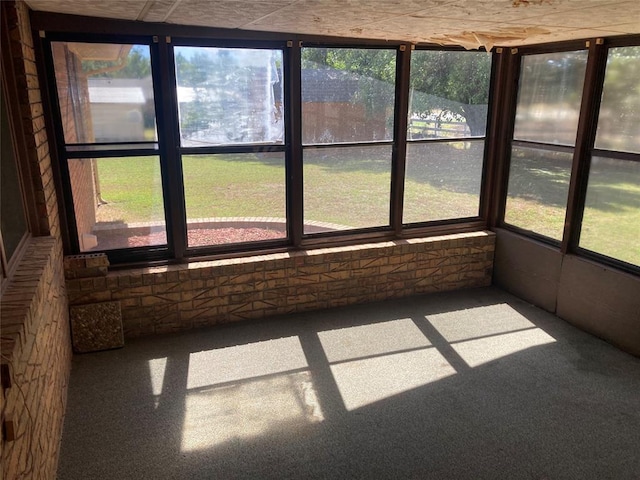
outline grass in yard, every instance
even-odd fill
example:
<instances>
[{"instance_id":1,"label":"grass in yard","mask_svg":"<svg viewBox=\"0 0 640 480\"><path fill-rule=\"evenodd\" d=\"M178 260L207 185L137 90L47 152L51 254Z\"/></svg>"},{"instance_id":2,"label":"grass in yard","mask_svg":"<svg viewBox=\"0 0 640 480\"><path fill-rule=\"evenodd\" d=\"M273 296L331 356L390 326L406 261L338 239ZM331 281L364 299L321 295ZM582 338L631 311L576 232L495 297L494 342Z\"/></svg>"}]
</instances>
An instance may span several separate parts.
<instances>
[{"instance_id":1,"label":"grass in yard","mask_svg":"<svg viewBox=\"0 0 640 480\"><path fill-rule=\"evenodd\" d=\"M304 222L319 221L357 228L389 225L390 168L391 164L391 147L383 147L359 147L312 149L304 150Z\"/></svg>"},{"instance_id":2,"label":"grass in yard","mask_svg":"<svg viewBox=\"0 0 640 480\"><path fill-rule=\"evenodd\" d=\"M389 219L390 165L390 147L377 147L306 150L304 164L304 221L314 220L354 227L387 226ZM281 152L268 154L202 155L185 157L183 163L188 218L229 217L285 217L285 179L284 156ZM405 186L405 221L421 221L468 216L477 214L480 164L477 149L482 149L480 143L472 148L445 144L419 155L414 151L414 162L408 165ZM604 167L592 169L581 246L640 266L640 191L638 166L626 161L612 166L601 163ZM516 160L512 166L507 213L507 222L559 239L563 229L569 173L565 159L551 158L546 151L546 161ZM98 208L98 221L159 222L164 221L159 162L157 157L131 157L97 160L102 196L108 203ZM429 161L417 161L425 155Z\"/></svg>"},{"instance_id":3,"label":"grass in yard","mask_svg":"<svg viewBox=\"0 0 640 480\"><path fill-rule=\"evenodd\" d=\"M595 158L592 164L579 246L640 266L640 163L600 158Z\"/></svg>"},{"instance_id":4,"label":"grass in yard","mask_svg":"<svg viewBox=\"0 0 640 480\"><path fill-rule=\"evenodd\" d=\"M120 222L129 224L135 222L164 222L164 213L160 167L158 156L146 157L107 158L96 160L97 175L99 180L101 198L107 203L99 206L97 210L97 222Z\"/></svg>"},{"instance_id":5,"label":"grass in yard","mask_svg":"<svg viewBox=\"0 0 640 480\"><path fill-rule=\"evenodd\" d=\"M286 217L285 172L284 153L265 153L258 156L254 154L196 155L183 157L183 171L185 190L185 200L188 220L213 217Z\"/></svg>"},{"instance_id":6,"label":"grass in yard","mask_svg":"<svg viewBox=\"0 0 640 480\"><path fill-rule=\"evenodd\" d=\"M640 166L635 162L595 158L592 165L580 241L581 247L640 266ZM522 149L514 154L510 171L509 195L504 219L509 223L558 240L562 240L571 164L570 154L539 151L533 153Z\"/></svg>"}]
</instances>

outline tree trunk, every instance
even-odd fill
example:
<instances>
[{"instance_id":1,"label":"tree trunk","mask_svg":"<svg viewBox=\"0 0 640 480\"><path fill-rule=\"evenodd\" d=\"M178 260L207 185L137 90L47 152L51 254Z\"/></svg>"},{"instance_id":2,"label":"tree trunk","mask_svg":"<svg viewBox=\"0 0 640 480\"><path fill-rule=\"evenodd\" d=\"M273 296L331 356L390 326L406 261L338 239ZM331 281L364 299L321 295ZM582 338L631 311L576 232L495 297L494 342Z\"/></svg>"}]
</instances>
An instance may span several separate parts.
<instances>
[{"instance_id":1,"label":"tree trunk","mask_svg":"<svg viewBox=\"0 0 640 480\"><path fill-rule=\"evenodd\" d=\"M468 126L469 126L471 136L484 136L486 133L486 126L488 107L489 106L481 104L479 105L464 105L464 116Z\"/></svg>"}]
</instances>

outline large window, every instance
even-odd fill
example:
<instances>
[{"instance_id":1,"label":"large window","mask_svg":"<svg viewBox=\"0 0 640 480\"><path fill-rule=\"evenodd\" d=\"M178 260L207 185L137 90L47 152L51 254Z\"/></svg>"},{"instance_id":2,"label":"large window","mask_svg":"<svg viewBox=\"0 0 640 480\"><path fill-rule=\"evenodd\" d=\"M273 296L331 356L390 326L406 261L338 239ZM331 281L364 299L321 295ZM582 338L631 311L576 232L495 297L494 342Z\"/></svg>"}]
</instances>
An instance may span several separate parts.
<instances>
[{"instance_id":1,"label":"large window","mask_svg":"<svg viewBox=\"0 0 640 480\"><path fill-rule=\"evenodd\" d=\"M162 175L157 138L154 94L150 46L138 44L52 42L51 46L59 111L59 119L63 132L65 161L63 168L67 176L73 212L74 242L80 252L167 245Z\"/></svg>"},{"instance_id":2,"label":"large window","mask_svg":"<svg viewBox=\"0 0 640 480\"><path fill-rule=\"evenodd\" d=\"M487 118L491 63L488 53L417 50L412 53L411 64L406 166L404 197L403 224L478 216Z\"/></svg>"},{"instance_id":3,"label":"large window","mask_svg":"<svg viewBox=\"0 0 640 480\"><path fill-rule=\"evenodd\" d=\"M302 51L301 90L304 196L304 234L372 227L388 227L390 223L390 197L393 126L395 98L396 50L383 49L304 47Z\"/></svg>"},{"instance_id":4,"label":"large window","mask_svg":"<svg viewBox=\"0 0 640 480\"><path fill-rule=\"evenodd\" d=\"M595 142L595 148L592 152L579 247L635 265L640 267L640 53L640 46L613 48L609 50Z\"/></svg>"},{"instance_id":5,"label":"large window","mask_svg":"<svg viewBox=\"0 0 640 480\"><path fill-rule=\"evenodd\" d=\"M282 49L265 49L174 46L181 154L187 226L187 247L201 247L287 238L285 135L283 53Z\"/></svg>"},{"instance_id":6,"label":"large window","mask_svg":"<svg viewBox=\"0 0 640 480\"><path fill-rule=\"evenodd\" d=\"M0 144L1 155L0 170L0 256L1 277L5 276L21 244L28 234L28 226L25 214L20 180L15 157L14 144L3 85L0 85L0 111L1 115L0 122L1 135Z\"/></svg>"},{"instance_id":7,"label":"large window","mask_svg":"<svg viewBox=\"0 0 640 480\"><path fill-rule=\"evenodd\" d=\"M557 241L562 241L572 161L574 151L587 59L587 51L581 51L524 55L522 59L513 139L511 145L511 155L506 206L504 220L508 224Z\"/></svg>"},{"instance_id":8,"label":"large window","mask_svg":"<svg viewBox=\"0 0 640 480\"><path fill-rule=\"evenodd\" d=\"M492 55L483 52L414 50L407 44L350 41L338 44L296 42L273 34L266 40L172 36L124 36L48 33L42 39L45 62L51 69L49 92L54 107L55 132L66 218L71 240L66 250L74 253L105 251L112 263L143 262L252 251L393 238L432 228L441 232L443 220L454 231L482 226L479 209L487 124L488 98Z\"/></svg>"}]
</instances>

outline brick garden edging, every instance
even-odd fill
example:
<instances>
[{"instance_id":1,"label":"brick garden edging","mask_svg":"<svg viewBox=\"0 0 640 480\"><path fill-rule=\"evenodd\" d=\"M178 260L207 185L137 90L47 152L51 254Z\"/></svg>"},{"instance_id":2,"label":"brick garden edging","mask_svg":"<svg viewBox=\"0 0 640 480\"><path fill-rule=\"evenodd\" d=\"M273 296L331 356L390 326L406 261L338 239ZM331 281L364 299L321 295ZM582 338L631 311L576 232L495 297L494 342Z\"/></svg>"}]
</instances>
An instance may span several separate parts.
<instances>
[{"instance_id":1,"label":"brick garden edging","mask_svg":"<svg viewBox=\"0 0 640 480\"><path fill-rule=\"evenodd\" d=\"M88 255L90 266L82 265L82 255L65 258L69 304L73 306L120 300L125 338L170 332L236 321L401 297L432 292L491 285L495 235L487 231L476 232L301 251L156 267L114 271L98 276L86 276L89 268L100 271L100 254Z\"/></svg>"}]
</instances>

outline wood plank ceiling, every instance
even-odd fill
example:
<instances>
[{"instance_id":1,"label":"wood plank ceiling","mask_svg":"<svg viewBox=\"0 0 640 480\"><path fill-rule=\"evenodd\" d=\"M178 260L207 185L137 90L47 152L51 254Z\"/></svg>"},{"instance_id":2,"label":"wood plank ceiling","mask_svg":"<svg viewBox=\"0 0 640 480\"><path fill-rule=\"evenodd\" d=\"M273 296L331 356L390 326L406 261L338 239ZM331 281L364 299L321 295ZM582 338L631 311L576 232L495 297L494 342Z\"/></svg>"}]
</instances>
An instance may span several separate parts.
<instances>
[{"instance_id":1,"label":"wood plank ceiling","mask_svg":"<svg viewBox=\"0 0 640 480\"><path fill-rule=\"evenodd\" d=\"M120 19L238 29L408 41L414 43L425 42L446 45L461 45L468 48L483 46L490 48L494 45L513 46L556 41L640 33L640 1L636 0L218 0L112 0L100 2L84 0L27 0L28 5L34 10Z\"/></svg>"}]
</instances>

